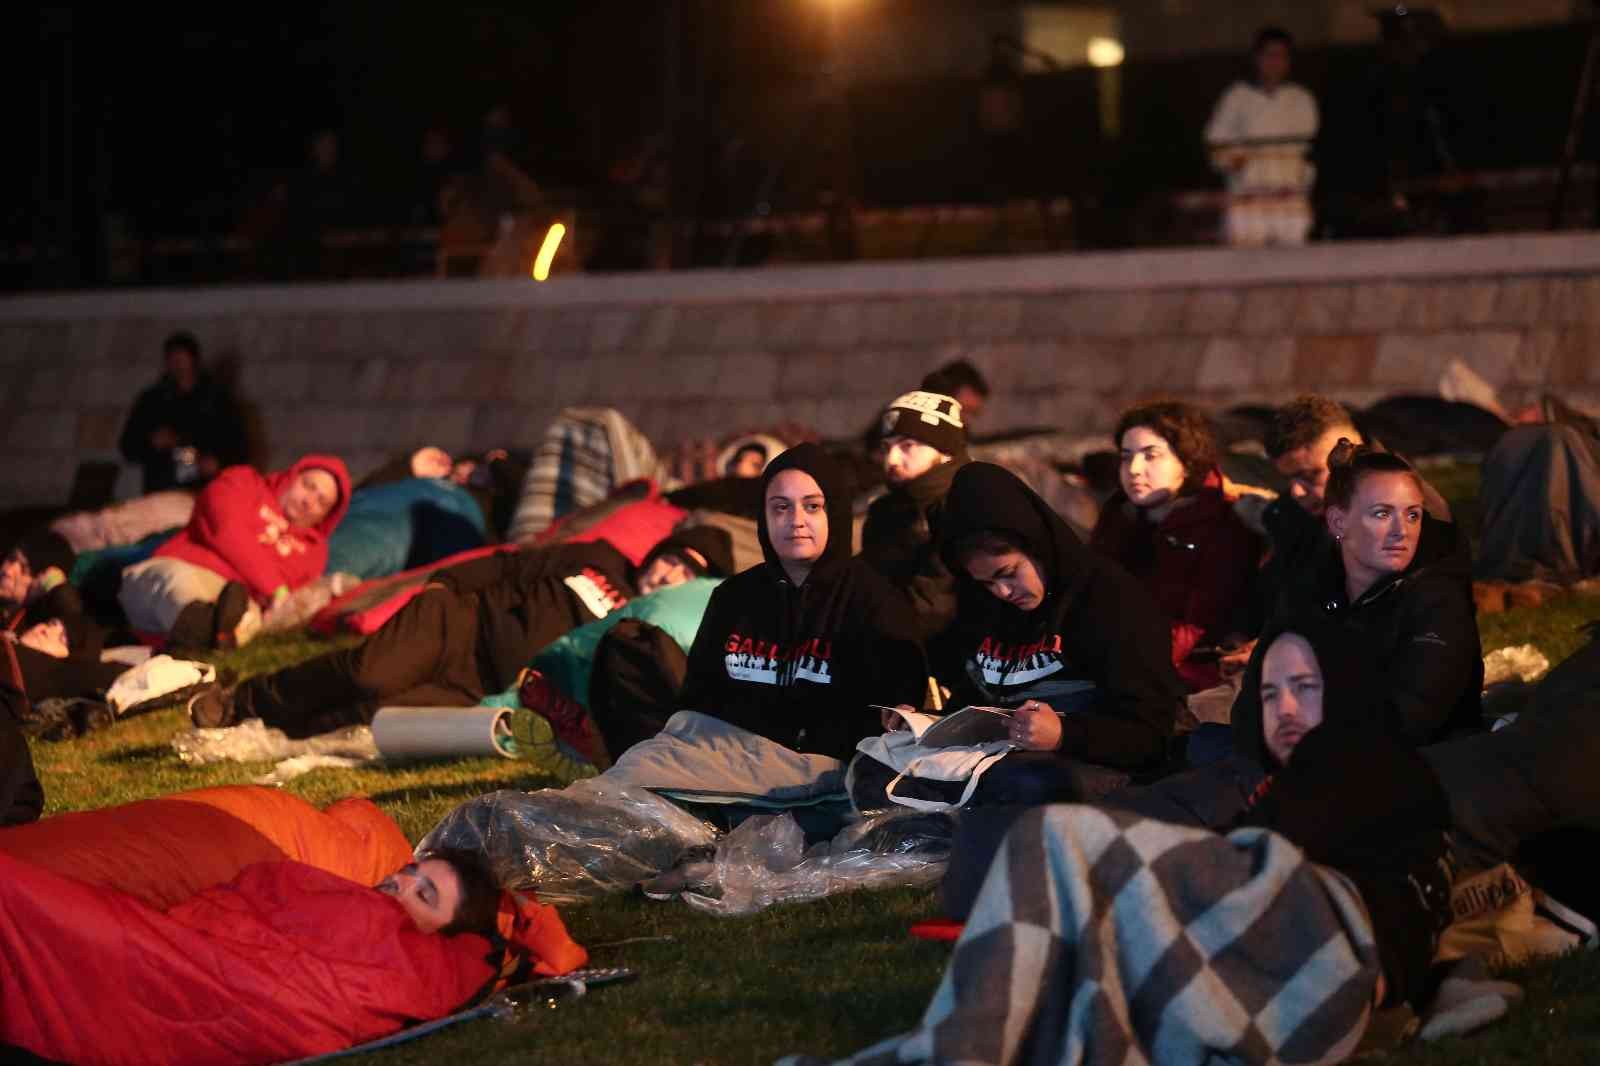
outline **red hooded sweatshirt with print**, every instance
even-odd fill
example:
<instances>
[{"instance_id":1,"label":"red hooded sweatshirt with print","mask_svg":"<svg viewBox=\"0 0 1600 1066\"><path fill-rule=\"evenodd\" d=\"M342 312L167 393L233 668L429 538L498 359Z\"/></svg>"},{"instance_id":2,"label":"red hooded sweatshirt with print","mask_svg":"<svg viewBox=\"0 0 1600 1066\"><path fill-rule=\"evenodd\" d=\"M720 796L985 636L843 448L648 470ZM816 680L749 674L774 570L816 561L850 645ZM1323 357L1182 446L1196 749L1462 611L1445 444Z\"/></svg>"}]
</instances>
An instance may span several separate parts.
<instances>
[{"instance_id":1,"label":"red hooded sweatshirt with print","mask_svg":"<svg viewBox=\"0 0 1600 1066\"><path fill-rule=\"evenodd\" d=\"M328 558L328 537L348 510L351 488L346 466L338 457L312 454L302 457L288 469L264 475L245 465L229 467L199 493L189 525L160 548L155 556L176 558L213 571L230 580L242 582L256 600L268 604L279 586L293 590L321 576ZM314 527L293 527L282 512L279 496L303 472L312 468L328 471L338 484L338 498L326 517Z\"/></svg>"}]
</instances>

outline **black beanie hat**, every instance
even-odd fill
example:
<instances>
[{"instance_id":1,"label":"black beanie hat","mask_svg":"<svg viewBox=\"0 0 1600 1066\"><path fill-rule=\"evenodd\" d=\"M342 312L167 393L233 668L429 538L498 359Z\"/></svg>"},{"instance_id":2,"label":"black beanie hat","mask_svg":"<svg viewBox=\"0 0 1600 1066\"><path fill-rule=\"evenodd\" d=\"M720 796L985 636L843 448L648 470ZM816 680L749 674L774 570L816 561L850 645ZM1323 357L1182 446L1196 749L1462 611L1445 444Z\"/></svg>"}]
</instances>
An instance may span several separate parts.
<instances>
[{"instance_id":1,"label":"black beanie hat","mask_svg":"<svg viewBox=\"0 0 1600 1066\"><path fill-rule=\"evenodd\" d=\"M951 396L919 390L907 393L895 399L883 413L879 435L885 438L895 436L910 438L924 443L949 456L965 454L967 442L966 428L962 420L961 404Z\"/></svg>"},{"instance_id":2,"label":"black beanie hat","mask_svg":"<svg viewBox=\"0 0 1600 1066\"><path fill-rule=\"evenodd\" d=\"M734 572L734 559L732 539L728 531L709 525L680 529L656 544L641 562L639 569L644 570L659 556L670 552L682 559L696 571L699 576L728 577Z\"/></svg>"},{"instance_id":3,"label":"black beanie hat","mask_svg":"<svg viewBox=\"0 0 1600 1066\"><path fill-rule=\"evenodd\" d=\"M37 528L27 533L13 543L11 549L20 553L33 575L37 576L54 567L60 570L64 576L69 576L76 559L76 553L62 536L47 528ZM10 553L0 551L0 557Z\"/></svg>"}]
</instances>

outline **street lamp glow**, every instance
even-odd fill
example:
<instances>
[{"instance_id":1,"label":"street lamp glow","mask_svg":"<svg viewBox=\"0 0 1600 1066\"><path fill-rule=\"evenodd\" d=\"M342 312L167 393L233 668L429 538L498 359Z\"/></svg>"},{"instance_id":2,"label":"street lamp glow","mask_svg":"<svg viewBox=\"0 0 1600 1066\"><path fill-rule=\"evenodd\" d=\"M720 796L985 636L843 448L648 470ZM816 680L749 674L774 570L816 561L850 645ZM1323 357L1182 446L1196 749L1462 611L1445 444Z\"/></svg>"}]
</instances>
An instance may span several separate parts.
<instances>
[{"instance_id":1,"label":"street lamp glow","mask_svg":"<svg viewBox=\"0 0 1600 1066\"><path fill-rule=\"evenodd\" d=\"M539 249L532 268L532 276L535 281L542 282L548 279L552 262L566 232L566 227L558 222L550 226Z\"/></svg>"},{"instance_id":2,"label":"street lamp glow","mask_svg":"<svg viewBox=\"0 0 1600 1066\"><path fill-rule=\"evenodd\" d=\"M1091 37L1087 43L1087 58L1090 65L1099 68L1109 68L1121 65L1125 57L1124 47L1118 40L1106 37Z\"/></svg>"}]
</instances>

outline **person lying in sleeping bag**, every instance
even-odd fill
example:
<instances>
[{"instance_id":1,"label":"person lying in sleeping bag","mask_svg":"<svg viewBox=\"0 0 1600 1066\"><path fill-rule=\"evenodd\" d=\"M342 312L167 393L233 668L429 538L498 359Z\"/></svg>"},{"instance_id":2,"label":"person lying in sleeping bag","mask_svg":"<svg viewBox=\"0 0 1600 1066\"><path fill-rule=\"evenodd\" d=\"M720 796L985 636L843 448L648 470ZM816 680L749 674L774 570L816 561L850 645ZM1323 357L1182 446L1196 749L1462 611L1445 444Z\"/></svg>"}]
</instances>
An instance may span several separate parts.
<instances>
[{"instance_id":1,"label":"person lying in sleeping bag","mask_svg":"<svg viewBox=\"0 0 1600 1066\"><path fill-rule=\"evenodd\" d=\"M264 476L249 466L231 466L199 493L188 525L147 560L125 569L118 598L134 630L166 637L176 647L234 647L248 642L259 631L263 609L282 602L296 589L321 576L328 560L328 537L348 509L351 492L344 461L332 456L307 454L286 470Z\"/></svg>"},{"instance_id":2,"label":"person lying in sleeping bag","mask_svg":"<svg viewBox=\"0 0 1600 1066\"><path fill-rule=\"evenodd\" d=\"M478 855L460 851L426 854L371 889L301 862L270 862L253 864L228 883L206 889L162 911L111 887L91 885L0 853L0 1017L0 1049L19 1049L53 1061L129 1064L277 1062L332 1052L394 1032L417 1021L444 1017L526 970L559 975L585 963L586 952L570 940L553 909L500 891Z\"/></svg>"},{"instance_id":3,"label":"person lying in sleeping bag","mask_svg":"<svg viewBox=\"0 0 1600 1066\"><path fill-rule=\"evenodd\" d=\"M725 581L713 594L688 656L687 675L674 708L701 711L798 751L848 759L859 740L878 731L877 703L923 702L928 671L909 601L864 561L851 557L851 488L847 474L818 444L801 444L782 453L765 467L759 537L765 561Z\"/></svg>"},{"instance_id":4,"label":"person lying in sleeping bag","mask_svg":"<svg viewBox=\"0 0 1600 1066\"><path fill-rule=\"evenodd\" d=\"M936 676L951 689L950 708L978 705L1014 708L1010 739L1019 747L987 770L970 802L974 804L1027 804L1090 799L1163 767L1184 690L1172 664L1170 630L1148 589L1121 568L1089 550L1047 503L1011 472L993 464L973 462L957 472L944 508L942 552L958 581L959 609L950 631L934 643L931 656ZM884 729L898 728L899 720L885 711Z\"/></svg>"},{"instance_id":5,"label":"person lying in sleeping bag","mask_svg":"<svg viewBox=\"0 0 1600 1066\"><path fill-rule=\"evenodd\" d=\"M703 528L681 532L659 542L636 569L615 547L600 541L483 556L434 573L426 587L362 644L250 679L233 688L213 686L192 697L188 710L196 727L221 727L253 716L293 737L305 737L370 720L380 705L468 706L511 685L536 652L569 630L604 617L636 596L705 575L722 576L731 565L731 549L721 531Z\"/></svg>"},{"instance_id":6,"label":"person lying in sleeping bag","mask_svg":"<svg viewBox=\"0 0 1600 1066\"><path fill-rule=\"evenodd\" d=\"M105 633L88 615L78 592L66 579L76 556L60 536L48 530L37 530L21 538L0 560L0 678L19 689L29 702L62 697L100 697L127 667L99 661Z\"/></svg>"}]
</instances>

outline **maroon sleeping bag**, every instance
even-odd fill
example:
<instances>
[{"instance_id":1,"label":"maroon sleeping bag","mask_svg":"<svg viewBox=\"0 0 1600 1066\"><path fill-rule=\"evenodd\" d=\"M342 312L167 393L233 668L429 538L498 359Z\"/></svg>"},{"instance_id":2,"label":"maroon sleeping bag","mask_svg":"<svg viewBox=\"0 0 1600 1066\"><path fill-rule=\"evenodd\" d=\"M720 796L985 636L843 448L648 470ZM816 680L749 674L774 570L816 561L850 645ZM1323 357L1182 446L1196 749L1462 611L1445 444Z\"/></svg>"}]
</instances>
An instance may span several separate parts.
<instances>
[{"instance_id":1,"label":"maroon sleeping bag","mask_svg":"<svg viewBox=\"0 0 1600 1066\"><path fill-rule=\"evenodd\" d=\"M230 883L203 891L163 913L118 890L67 879L0 852L0 1059L8 1045L50 1059L81 1064L211 1064L280 1062L343 1049L455 1011L490 986L499 974L501 952L477 935L444 936L419 932L398 901L335 875L297 862L260 863L247 868Z\"/></svg>"}]
</instances>

